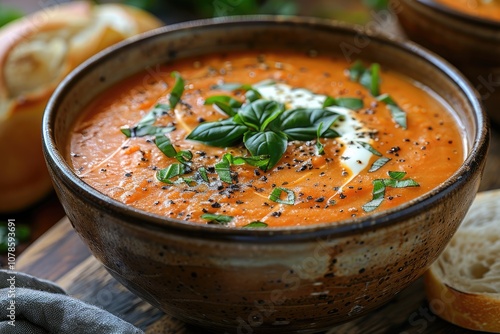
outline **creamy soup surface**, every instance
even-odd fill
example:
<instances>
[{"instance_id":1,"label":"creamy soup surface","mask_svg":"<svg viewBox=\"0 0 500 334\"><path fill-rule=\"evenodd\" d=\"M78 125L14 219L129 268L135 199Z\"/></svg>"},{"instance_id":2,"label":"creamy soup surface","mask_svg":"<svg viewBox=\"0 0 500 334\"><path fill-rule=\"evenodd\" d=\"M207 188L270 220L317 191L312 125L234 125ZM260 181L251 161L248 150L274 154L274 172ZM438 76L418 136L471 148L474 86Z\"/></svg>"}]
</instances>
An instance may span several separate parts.
<instances>
[{"instance_id":1,"label":"creamy soup surface","mask_svg":"<svg viewBox=\"0 0 500 334\"><path fill-rule=\"evenodd\" d=\"M496 21L500 21L500 0L434 0L437 2L464 13L469 15L476 16L489 19Z\"/></svg>"},{"instance_id":2,"label":"creamy soup surface","mask_svg":"<svg viewBox=\"0 0 500 334\"><path fill-rule=\"evenodd\" d=\"M104 194L136 208L170 218L206 224L220 224L232 227L278 227L326 223L339 224L344 220L386 210L421 196L445 181L462 163L464 158L463 131L447 108L424 87L398 74L371 64L349 64L342 59L322 55L276 52L243 52L207 56L176 61L138 74L109 89L91 103L73 128L68 155L76 173L87 183Z\"/></svg>"}]
</instances>

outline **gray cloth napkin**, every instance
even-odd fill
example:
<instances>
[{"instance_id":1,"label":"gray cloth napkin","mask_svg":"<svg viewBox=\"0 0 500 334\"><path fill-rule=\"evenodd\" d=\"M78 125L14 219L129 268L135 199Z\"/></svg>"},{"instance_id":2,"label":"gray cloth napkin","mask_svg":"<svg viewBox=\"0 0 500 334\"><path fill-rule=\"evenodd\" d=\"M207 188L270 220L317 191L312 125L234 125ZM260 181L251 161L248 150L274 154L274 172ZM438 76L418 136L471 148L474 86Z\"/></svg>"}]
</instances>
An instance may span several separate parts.
<instances>
[{"instance_id":1,"label":"gray cloth napkin","mask_svg":"<svg viewBox=\"0 0 500 334\"><path fill-rule=\"evenodd\" d=\"M0 270L0 333L5 334L15 333L20 334L43 334L47 333L68 334L141 334L143 331L104 310L68 296L60 287L51 282L33 277L23 273Z\"/></svg>"}]
</instances>

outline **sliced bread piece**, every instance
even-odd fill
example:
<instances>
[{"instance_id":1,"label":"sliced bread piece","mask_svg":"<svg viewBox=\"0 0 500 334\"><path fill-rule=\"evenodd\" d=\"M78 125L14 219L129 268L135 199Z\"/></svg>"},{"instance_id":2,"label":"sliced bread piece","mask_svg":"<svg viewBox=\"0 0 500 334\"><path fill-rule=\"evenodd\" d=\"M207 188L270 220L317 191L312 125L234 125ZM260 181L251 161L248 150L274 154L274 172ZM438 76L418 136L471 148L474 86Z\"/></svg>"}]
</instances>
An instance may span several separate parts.
<instances>
[{"instance_id":1,"label":"sliced bread piece","mask_svg":"<svg viewBox=\"0 0 500 334\"><path fill-rule=\"evenodd\" d=\"M433 312L442 318L454 324L469 329L495 333L500 333L500 190L494 190L478 194L462 224L445 250L429 269L424 276L427 297Z\"/></svg>"}]
</instances>

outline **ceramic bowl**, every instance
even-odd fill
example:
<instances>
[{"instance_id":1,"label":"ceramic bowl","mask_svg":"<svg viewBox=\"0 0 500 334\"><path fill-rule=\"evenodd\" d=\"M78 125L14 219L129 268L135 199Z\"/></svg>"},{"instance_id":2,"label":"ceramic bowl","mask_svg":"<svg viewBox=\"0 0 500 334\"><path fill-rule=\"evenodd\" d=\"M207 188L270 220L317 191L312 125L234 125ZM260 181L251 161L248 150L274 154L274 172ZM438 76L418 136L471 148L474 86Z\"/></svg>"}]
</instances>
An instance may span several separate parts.
<instances>
[{"instance_id":1,"label":"ceramic bowl","mask_svg":"<svg viewBox=\"0 0 500 334\"><path fill-rule=\"evenodd\" d=\"M463 77L445 62L413 44L396 42L370 35L339 23L305 18L243 17L192 22L165 27L108 50L82 65L60 85L48 105L43 122L44 153L59 197L76 231L112 275L126 287L155 306L184 321L218 333L314 333L365 314L385 303L419 277L441 252L456 230L469 207L479 186L488 144L488 130L480 102ZM66 161L69 129L84 107L98 94L131 74L170 60L200 54L253 48L262 46L339 55L347 44L358 50L354 57L373 61L405 74L426 85L449 103L466 130L466 161L448 180L424 196L392 210L344 222L340 225L326 224L302 227L261 230L235 229L178 221L137 210L106 197L80 180Z\"/></svg>"},{"instance_id":2,"label":"ceramic bowl","mask_svg":"<svg viewBox=\"0 0 500 334\"><path fill-rule=\"evenodd\" d=\"M489 116L496 124L500 124L500 22L469 15L439 4L431 0L393 0L398 9L397 13L400 24L407 36L412 40L442 56L453 64L464 73L479 93Z\"/></svg>"}]
</instances>

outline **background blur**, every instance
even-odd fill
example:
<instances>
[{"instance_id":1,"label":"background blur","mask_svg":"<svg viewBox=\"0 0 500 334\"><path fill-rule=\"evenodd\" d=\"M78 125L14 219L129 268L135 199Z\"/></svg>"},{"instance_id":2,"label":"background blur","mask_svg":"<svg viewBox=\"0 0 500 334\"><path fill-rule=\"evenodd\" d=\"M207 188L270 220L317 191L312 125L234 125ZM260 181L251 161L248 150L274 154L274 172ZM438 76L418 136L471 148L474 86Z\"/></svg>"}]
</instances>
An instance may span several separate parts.
<instances>
[{"instance_id":1,"label":"background blur","mask_svg":"<svg viewBox=\"0 0 500 334\"><path fill-rule=\"evenodd\" d=\"M338 19L349 22L361 24L370 20L370 11L383 9L387 6L388 0L297 0L293 1L287 0L131 0L111 1L95 0L94 3L115 2L121 2L145 9L155 14L168 24L187 20L234 15L261 14L299 15ZM31 12L64 2L69 0L0 0L0 25L12 19Z\"/></svg>"}]
</instances>

